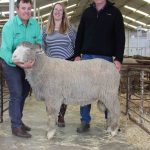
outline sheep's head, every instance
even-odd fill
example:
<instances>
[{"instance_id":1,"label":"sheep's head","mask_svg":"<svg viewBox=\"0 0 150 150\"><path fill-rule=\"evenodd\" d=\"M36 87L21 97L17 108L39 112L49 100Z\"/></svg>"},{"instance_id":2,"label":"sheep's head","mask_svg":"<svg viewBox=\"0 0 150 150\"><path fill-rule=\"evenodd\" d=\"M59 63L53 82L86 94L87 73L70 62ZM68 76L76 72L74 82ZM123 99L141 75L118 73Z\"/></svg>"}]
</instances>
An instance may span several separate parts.
<instances>
[{"instance_id":1,"label":"sheep's head","mask_svg":"<svg viewBox=\"0 0 150 150\"><path fill-rule=\"evenodd\" d=\"M29 60L34 60L35 58L36 50L37 52L40 48L40 46L35 44L32 44L28 42L22 42L22 43L18 45L14 52L12 56L12 61L15 62L19 62L23 63L28 61Z\"/></svg>"}]
</instances>

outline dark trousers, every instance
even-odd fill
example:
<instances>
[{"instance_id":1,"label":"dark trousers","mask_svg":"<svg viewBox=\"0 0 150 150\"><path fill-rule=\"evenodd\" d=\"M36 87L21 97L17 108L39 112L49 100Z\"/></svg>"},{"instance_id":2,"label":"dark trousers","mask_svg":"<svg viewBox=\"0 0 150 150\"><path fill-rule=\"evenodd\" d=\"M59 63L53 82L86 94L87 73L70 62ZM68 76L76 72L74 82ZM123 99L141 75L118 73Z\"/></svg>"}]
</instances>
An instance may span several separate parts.
<instances>
[{"instance_id":1,"label":"dark trousers","mask_svg":"<svg viewBox=\"0 0 150 150\"><path fill-rule=\"evenodd\" d=\"M11 124L12 128L16 128L21 127L22 122L23 110L26 97L27 97L30 90L30 86L28 82L25 78L25 75L24 70L18 67L14 67L10 66L7 64L2 60L2 63L3 73L8 87L10 96L9 107L9 115L11 120Z\"/></svg>"},{"instance_id":2,"label":"dark trousers","mask_svg":"<svg viewBox=\"0 0 150 150\"><path fill-rule=\"evenodd\" d=\"M91 119L90 112L91 108L91 104L83 106L80 107L81 122L84 122L88 124L89 122L90 124ZM93 55L83 54L81 59L84 60L97 58L106 60L110 62L114 61L113 60L113 58L112 57L97 55ZM105 118L107 118L107 111L105 111Z\"/></svg>"}]
</instances>

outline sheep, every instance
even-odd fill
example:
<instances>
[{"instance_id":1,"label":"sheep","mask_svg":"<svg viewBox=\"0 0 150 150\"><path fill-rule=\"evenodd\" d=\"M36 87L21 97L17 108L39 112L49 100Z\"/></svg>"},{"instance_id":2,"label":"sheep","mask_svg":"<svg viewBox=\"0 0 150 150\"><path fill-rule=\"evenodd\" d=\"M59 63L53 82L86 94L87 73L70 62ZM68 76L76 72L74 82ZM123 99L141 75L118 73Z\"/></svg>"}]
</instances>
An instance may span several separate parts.
<instances>
[{"instance_id":1,"label":"sheep","mask_svg":"<svg viewBox=\"0 0 150 150\"><path fill-rule=\"evenodd\" d=\"M47 109L48 117L48 123L49 123L48 127L47 138L50 139L54 136L56 130L55 128L57 116L59 112L62 103L67 104L73 104L84 105L89 104L97 100L98 109L102 105L105 111L106 107L108 111L107 127L108 125L107 131L113 136L117 134L119 126L120 110L120 104L118 98L118 92L120 80L120 74L117 70L114 64L105 60L101 59L84 60L80 61L74 61L74 62L56 58L51 58L47 56L43 53L39 53L40 49L38 46L27 42L23 42L17 47L12 56L12 62L25 62L29 60L36 60L32 68L25 69L26 78L29 82L32 88L35 95L36 99L40 100L44 100Z\"/></svg>"}]
</instances>

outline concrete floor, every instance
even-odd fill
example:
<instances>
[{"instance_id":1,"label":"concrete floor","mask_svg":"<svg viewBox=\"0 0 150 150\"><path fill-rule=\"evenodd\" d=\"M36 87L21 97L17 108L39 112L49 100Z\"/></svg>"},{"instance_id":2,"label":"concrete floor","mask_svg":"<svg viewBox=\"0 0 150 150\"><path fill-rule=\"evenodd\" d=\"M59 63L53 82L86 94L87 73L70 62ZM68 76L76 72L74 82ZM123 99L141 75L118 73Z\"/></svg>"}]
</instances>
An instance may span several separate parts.
<instances>
[{"instance_id":1,"label":"concrete floor","mask_svg":"<svg viewBox=\"0 0 150 150\"><path fill-rule=\"evenodd\" d=\"M46 139L46 130L47 115L45 109L44 102L40 101L35 101L33 97L29 97L26 102L24 112L24 119L23 117L24 122L32 128L31 135L32 133L32 138L30 139L19 138L14 136L11 134L10 125L8 114L8 112L7 111L4 115L4 121L0 126L0 150L137 150L136 148L131 145L128 144L125 138L123 130L124 130L124 124L121 125L121 132L115 137L110 137L105 131L105 119L103 118L103 114L99 113L95 105L96 104L92 105L92 117L91 128L89 132L87 133L82 134L78 134L76 131L76 127L80 124L79 115L79 106L69 106L65 117L66 123L66 127L64 128L57 128L57 130L56 134L53 139L50 140L50 141Z\"/></svg>"}]
</instances>

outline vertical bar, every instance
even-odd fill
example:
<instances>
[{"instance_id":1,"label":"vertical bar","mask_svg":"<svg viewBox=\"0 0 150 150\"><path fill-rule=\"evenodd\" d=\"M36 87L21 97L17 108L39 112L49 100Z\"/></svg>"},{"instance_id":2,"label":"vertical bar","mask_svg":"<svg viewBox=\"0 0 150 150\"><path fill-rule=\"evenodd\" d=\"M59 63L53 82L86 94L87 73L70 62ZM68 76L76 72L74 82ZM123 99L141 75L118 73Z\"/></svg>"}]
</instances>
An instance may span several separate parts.
<instances>
[{"instance_id":1,"label":"vertical bar","mask_svg":"<svg viewBox=\"0 0 150 150\"><path fill-rule=\"evenodd\" d=\"M40 23L41 21L40 25L41 23L41 31L42 33L43 25L43 21L42 17L39 19L41 19Z\"/></svg>"},{"instance_id":2,"label":"vertical bar","mask_svg":"<svg viewBox=\"0 0 150 150\"><path fill-rule=\"evenodd\" d=\"M126 101L126 114L125 112L126 116L128 113L129 106L130 92L130 82L129 69L127 69L127 86L126 90L127 88Z\"/></svg>"},{"instance_id":3,"label":"vertical bar","mask_svg":"<svg viewBox=\"0 0 150 150\"><path fill-rule=\"evenodd\" d=\"M9 19L13 17L14 15L14 0L10 0L9 7Z\"/></svg>"},{"instance_id":4,"label":"vertical bar","mask_svg":"<svg viewBox=\"0 0 150 150\"><path fill-rule=\"evenodd\" d=\"M144 121L142 117L143 117L144 113L143 107L144 105L144 73L143 69L140 73L140 82L141 86L140 84L141 90L141 100L140 98L141 101L139 111L140 109L140 123L142 124Z\"/></svg>"},{"instance_id":5,"label":"vertical bar","mask_svg":"<svg viewBox=\"0 0 150 150\"><path fill-rule=\"evenodd\" d=\"M36 18L36 0L34 0L33 3L34 14L33 17Z\"/></svg>"},{"instance_id":6,"label":"vertical bar","mask_svg":"<svg viewBox=\"0 0 150 150\"><path fill-rule=\"evenodd\" d=\"M0 93L1 91L0 96L0 104L1 108L0 113L0 121L2 124L3 120L3 79L2 70L1 61L0 64Z\"/></svg>"},{"instance_id":7,"label":"vertical bar","mask_svg":"<svg viewBox=\"0 0 150 150\"><path fill-rule=\"evenodd\" d=\"M38 7L38 23L40 23L40 9Z\"/></svg>"},{"instance_id":8,"label":"vertical bar","mask_svg":"<svg viewBox=\"0 0 150 150\"><path fill-rule=\"evenodd\" d=\"M129 40L130 36L129 33L130 31L128 29L128 33L127 36L128 34L127 38L128 36L127 45L128 49L127 52L128 50L127 55L130 56L129 49L130 44L129 46Z\"/></svg>"}]
</instances>

